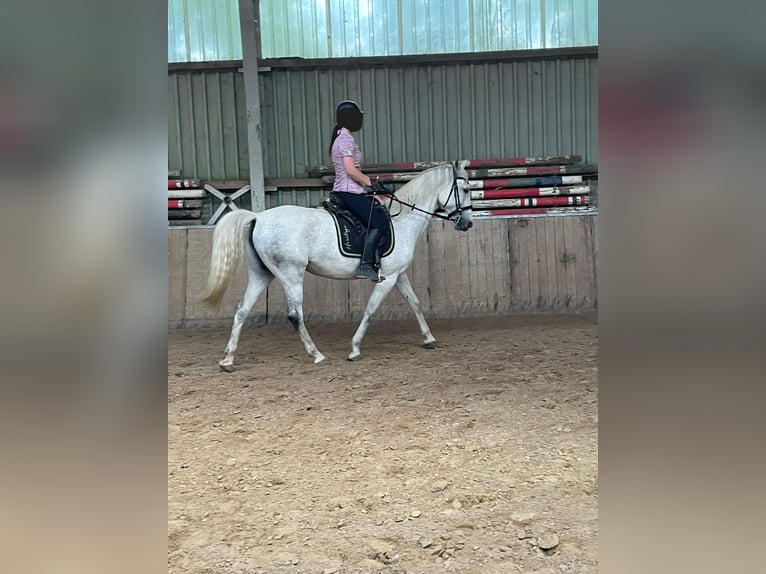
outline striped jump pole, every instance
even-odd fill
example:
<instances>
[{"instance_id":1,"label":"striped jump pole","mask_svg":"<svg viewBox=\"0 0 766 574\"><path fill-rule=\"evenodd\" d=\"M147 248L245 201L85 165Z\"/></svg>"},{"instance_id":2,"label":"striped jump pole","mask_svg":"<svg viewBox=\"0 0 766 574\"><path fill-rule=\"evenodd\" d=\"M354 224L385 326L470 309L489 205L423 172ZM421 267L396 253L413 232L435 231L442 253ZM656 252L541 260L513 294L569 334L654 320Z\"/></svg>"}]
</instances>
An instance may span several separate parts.
<instances>
[{"instance_id":1,"label":"striped jump pole","mask_svg":"<svg viewBox=\"0 0 766 574\"><path fill-rule=\"evenodd\" d=\"M573 174L597 174L597 168L591 165L575 166L561 165L563 166L540 166L520 167L477 169L467 170L468 176L474 179L500 177L524 176L529 175L550 175Z\"/></svg>"},{"instance_id":2,"label":"striped jump pole","mask_svg":"<svg viewBox=\"0 0 766 574\"><path fill-rule=\"evenodd\" d=\"M590 198L587 196L560 196L558 197L546 197L516 198L496 199L472 201L472 208L477 209L514 208L517 207L553 207L576 206L581 206L590 204Z\"/></svg>"},{"instance_id":3,"label":"striped jump pole","mask_svg":"<svg viewBox=\"0 0 766 574\"><path fill-rule=\"evenodd\" d=\"M547 208L539 207L537 208L505 209L481 210L475 210L472 215L480 217L515 216L534 215L555 215L578 214L588 213L593 211L591 207L555 208Z\"/></svg>"},{"instance_id":4,"label":"striped jump pole","mask_svg":"<svg viewBox=\"0 0 766 574\"><path fill-rule=\"evenodd\" d=\"M168 180L168 189L192 189L201 187L199 180L187 179L179 179L177 180Z\"/></svg>"},{"instance_id":5,"label":"striped jump pole","mask_svg":"<svg viewBox=\"0 0 766 574\"><path fill-rule=\"evenodd\" d=\"M567 176L555 176L532 178L492 179L483 180L485 179L469 180L470 189L494 189L514 187L527 187L550 186L570 185L583 183L583 176L579 175L571 175Z\"/></svg>"},{"instance_id":6,"label":"striped jump pole","mask_svg":"<svg viewBox=\"0 0 766 574\"><path fill-rule=\"evenodd\" d=\"M501 199L531 197L560 196L565 195L578 195L589 194L591 190L590 186L567 186L563 187L546 187L524 188L496 189L477 189L471 190L471 200L494 199Z\"/></svg>"},{"instance_id":7,"label":"striped jump pole","mask_svg":"<svg viewBox=\"0 0 766 574\"><path fill-rule=\"evenodd\" d=\"M205 197L205 189L180 189L176 190L168 190L168 200L196 199L200 199Z\"/></svg>"},{"instance_id":8,"label":"striped jump pole","mask_svg":"<svg viewBox=\"0 0 766 574\"><path fill-rule=\"evenodd\" d=\"M204 202L200 199L168 199L168 209L194 209L201 208Z\"/></svg>"}]
</instances>

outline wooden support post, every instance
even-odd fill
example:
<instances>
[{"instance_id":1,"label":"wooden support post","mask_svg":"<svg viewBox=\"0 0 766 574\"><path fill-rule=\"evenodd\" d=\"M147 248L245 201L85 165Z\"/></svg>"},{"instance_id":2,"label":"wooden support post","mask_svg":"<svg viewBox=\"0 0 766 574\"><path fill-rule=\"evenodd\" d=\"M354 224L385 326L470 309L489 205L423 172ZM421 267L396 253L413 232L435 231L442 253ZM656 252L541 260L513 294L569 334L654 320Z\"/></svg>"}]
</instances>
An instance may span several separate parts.
<instances>
[{"instance_id":1,"label":"wooden support post","mask_svg":"<svg viewBox=\"0 0 766 574\"><path fill-rule=\"evenodd\" d=\"M263 158L261 131L261 123L258 67L259 45L260 40L258 36L259 24L258 20L259 16L258 0L239 0L240 23L243 57L243 65L246 106L250 177L251 205L252 211L259 212L265 210Z\"/></svg>"}]
</instances>

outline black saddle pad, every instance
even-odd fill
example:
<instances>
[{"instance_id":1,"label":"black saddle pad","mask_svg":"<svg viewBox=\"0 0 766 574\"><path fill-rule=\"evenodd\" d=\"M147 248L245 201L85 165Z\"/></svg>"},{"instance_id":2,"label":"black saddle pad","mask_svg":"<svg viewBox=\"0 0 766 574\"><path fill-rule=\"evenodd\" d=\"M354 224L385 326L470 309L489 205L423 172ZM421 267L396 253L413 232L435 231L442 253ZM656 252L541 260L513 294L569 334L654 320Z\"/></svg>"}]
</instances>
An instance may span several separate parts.
<instances>
[{"instance_id":1,"label":"black saddle pad","mask_svg":"<svg viewBox=\"0 0 766 574\"><path fill-rule=\"evenodd\" d=\"M347 210L338 197L332 192L329 198L323 202L323 206L330 214L334 220L339 249L342 255L351 258L361 258L364 246L366 226L355 217L351 212ZM378 243L378 252L382 258L388 255L394 250L394 235L393 226L389 214L385 207L376 202L374 207L385 213L388 224Z\"/></svg>"}]
</instances>

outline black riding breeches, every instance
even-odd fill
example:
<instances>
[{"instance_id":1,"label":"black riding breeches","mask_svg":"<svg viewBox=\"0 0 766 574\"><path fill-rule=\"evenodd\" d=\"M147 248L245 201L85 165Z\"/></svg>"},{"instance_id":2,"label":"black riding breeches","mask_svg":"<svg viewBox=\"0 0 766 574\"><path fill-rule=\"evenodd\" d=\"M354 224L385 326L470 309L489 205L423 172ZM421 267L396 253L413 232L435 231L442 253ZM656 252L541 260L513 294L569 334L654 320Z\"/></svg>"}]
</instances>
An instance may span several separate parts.
<instances>
[{"instance_id":1,"label":"black riding breeches","mask_svg":"<svg viewBox=\"0 0 766 574\"><path fill-rule=\"evenodd\" d=\"M373 204L376 202L373 196L344 192L339 192L335 192L339 196L349 211L366 225L369 223L368 229L384 229L388 227L388 222L384 213L379 209L373 209Z\"/></svg>"}]
</instances>

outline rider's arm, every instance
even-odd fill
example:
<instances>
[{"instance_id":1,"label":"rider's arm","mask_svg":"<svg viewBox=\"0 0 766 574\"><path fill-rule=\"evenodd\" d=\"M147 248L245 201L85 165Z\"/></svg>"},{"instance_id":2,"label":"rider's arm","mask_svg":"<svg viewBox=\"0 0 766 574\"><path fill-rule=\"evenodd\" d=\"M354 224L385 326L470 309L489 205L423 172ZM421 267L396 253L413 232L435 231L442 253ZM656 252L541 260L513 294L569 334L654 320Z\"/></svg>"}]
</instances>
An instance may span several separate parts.
<instances>
[{"instance_id":1,"label":"rider's arm","mask_svg":"<svg viewBox=\"0 0 766 574\"><path fill-rule=\"evenodd\" d=\"M354 164L354 158L350 156L344 156L343 161L344 167L349 177L361 185L368 186L372 185L371 179L360 171Z\"/></svg>"}]
</instances>

